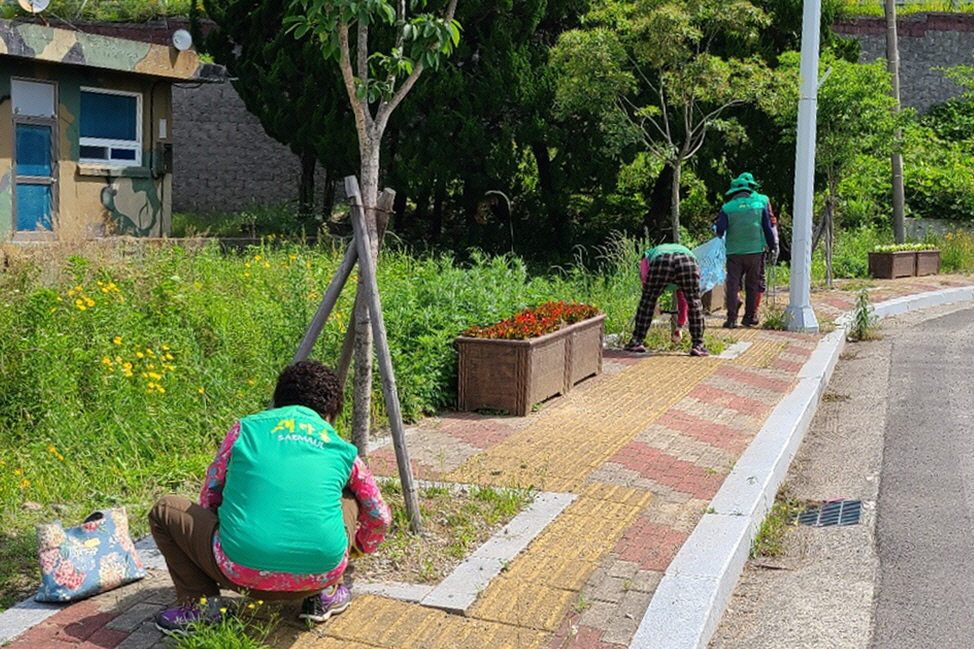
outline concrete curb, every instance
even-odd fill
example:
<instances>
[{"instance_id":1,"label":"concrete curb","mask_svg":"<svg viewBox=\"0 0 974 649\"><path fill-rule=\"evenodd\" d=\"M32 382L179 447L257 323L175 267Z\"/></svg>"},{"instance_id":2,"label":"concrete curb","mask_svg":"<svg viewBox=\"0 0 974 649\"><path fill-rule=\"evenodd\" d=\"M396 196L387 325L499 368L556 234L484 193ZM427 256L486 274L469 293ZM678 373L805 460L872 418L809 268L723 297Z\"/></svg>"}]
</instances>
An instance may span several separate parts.
<instances>
[{"instance_id":1,"label":"concrete curb","mask_svg":"<svg viewBox=\"0 0 974 649\"><path fill-rule=\"evenodd\" d=\"M666 571L634 636L630 649L704 649L714 632L735 588L748 556L751 543L768 511L808 428L844 346L851 313L836 318L837 329L823 338L799 374L798 385L777 406L723 483L711 505ZM974 299L974 287L964 287L897 298L875 305L872 312L878 317L887 317L934 306Z\"/></svg>"}]
</instances>

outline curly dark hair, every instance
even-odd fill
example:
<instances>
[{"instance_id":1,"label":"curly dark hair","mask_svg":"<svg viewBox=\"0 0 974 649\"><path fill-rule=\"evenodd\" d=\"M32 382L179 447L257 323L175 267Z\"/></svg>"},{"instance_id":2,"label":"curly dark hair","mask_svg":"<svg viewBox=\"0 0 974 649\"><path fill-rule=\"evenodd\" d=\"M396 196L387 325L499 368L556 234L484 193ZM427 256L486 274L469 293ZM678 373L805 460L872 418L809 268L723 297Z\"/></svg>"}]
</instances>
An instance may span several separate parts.
<instances>
[{"instance_id":1,"label":"curly dark hair","mask_svg":"<svg viewBox=\"0 0 974 649\"><path fill-rule=\"evenodd\" d=\"M279 375L273 396L274 406L279 407L294 405L305 406L315 411L325 419L331 419L341 413L344 403L344 396L337 377L330 368L316 360L306 360L297 362L285 368Z\"/></svg>"}]
</instances>

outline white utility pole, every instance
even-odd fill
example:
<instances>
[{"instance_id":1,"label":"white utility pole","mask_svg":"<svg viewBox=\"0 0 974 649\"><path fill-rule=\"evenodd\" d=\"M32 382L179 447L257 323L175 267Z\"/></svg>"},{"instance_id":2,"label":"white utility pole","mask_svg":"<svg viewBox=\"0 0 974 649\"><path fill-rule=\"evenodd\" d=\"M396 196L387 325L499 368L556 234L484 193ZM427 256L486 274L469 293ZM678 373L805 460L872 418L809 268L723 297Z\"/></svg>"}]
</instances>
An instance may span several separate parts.
<instances>
[{"instance_id":1,"label":"white utility pole","mask_svg":"<svg viewBox=\"0 0 974 649\"><path fill-rule=\"evenodd\" d=\"M816 135L816 122L818 79L818 65L820 42L821 0L804 0L800 69L801 89L798 111L795 186L793 205L793 225L791 255L790 302L786 310L787 328L792 331L817 332L819 327L810 302L811 249Z\"/></svg>"}]
</instances>

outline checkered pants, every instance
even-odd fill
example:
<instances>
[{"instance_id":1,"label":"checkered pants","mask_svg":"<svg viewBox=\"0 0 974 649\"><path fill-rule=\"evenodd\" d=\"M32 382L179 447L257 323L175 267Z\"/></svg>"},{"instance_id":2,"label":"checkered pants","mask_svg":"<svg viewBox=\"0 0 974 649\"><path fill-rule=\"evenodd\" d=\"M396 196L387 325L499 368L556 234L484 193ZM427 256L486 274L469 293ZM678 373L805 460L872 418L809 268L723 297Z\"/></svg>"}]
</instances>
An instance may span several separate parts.
<instances>
[{"instance_id":1,"label":"checkered pants","mask_svg":"<svg viewBox=\"0 0 974 649\"><path fill-rule=\"evenodd\" d=\"M650 265L635 318L635 323L632 340L642 344L652 322L658 299L668 284L673 284L685 294L689 307L689 329L693 346L703 344L704 318L699 286L700 282L700 270L693 256L681 253L659 255Z\"/></svg>"}]
</instances>

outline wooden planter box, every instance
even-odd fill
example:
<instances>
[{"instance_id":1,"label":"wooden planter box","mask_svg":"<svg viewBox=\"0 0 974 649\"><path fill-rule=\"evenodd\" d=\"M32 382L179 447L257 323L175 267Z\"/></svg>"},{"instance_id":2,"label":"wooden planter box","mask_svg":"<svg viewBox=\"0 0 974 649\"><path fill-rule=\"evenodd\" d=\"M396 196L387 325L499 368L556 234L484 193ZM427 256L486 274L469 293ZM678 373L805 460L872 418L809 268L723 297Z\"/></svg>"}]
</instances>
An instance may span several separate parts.
<instances>
[{"instance_id":1,"label":"wooden planter box","mask_svg":"<svg viewBox=\"0 0 974 649\"><path fill-rule=\"evenodd\" d=\"M912 276L916 274L916 251L896 251L892 252L870 252L868 259L869 272L872 277L889 279L901 277Z\"/></svg>"},{"instance_id":2,"label":"wooden planter box","mask_svg":"<svg viewBox=\"0 0 974 649\"><path fill-rule=\"evenodd\" d=\"M458 407L462 412L484 408L503 410L517 416L525 416L535 404L558 394L567 394L575 384L588 377L601 373L602 363L604 313L593 318L564 327L558 331L528 340L512 340L459 337L455 340L459 355L458 388Z\"/></svg>"},{"instance_id":3,"label":"wooden planter box","mask_svg":"<svg viewBox=\"0 0 974 649\"><path fill-rule=\"evenodd\" d=\"M922 276L934 274L938 274L940 269L941 257L940 250L924 250L916 252L916 276Z\"/></svg>"},{"instance_id":4,"label":"wooden planter box","mask_svg":"<svg viewBox=\"0 0 974 649\"><path fill-rule=\"evenodd\" d=\"M715 286L709 291L703 293L701 297L703 309L706 314L711 314L724 308L725 302L725 293L723 283Z\"/></svg>"}]
</instances>

